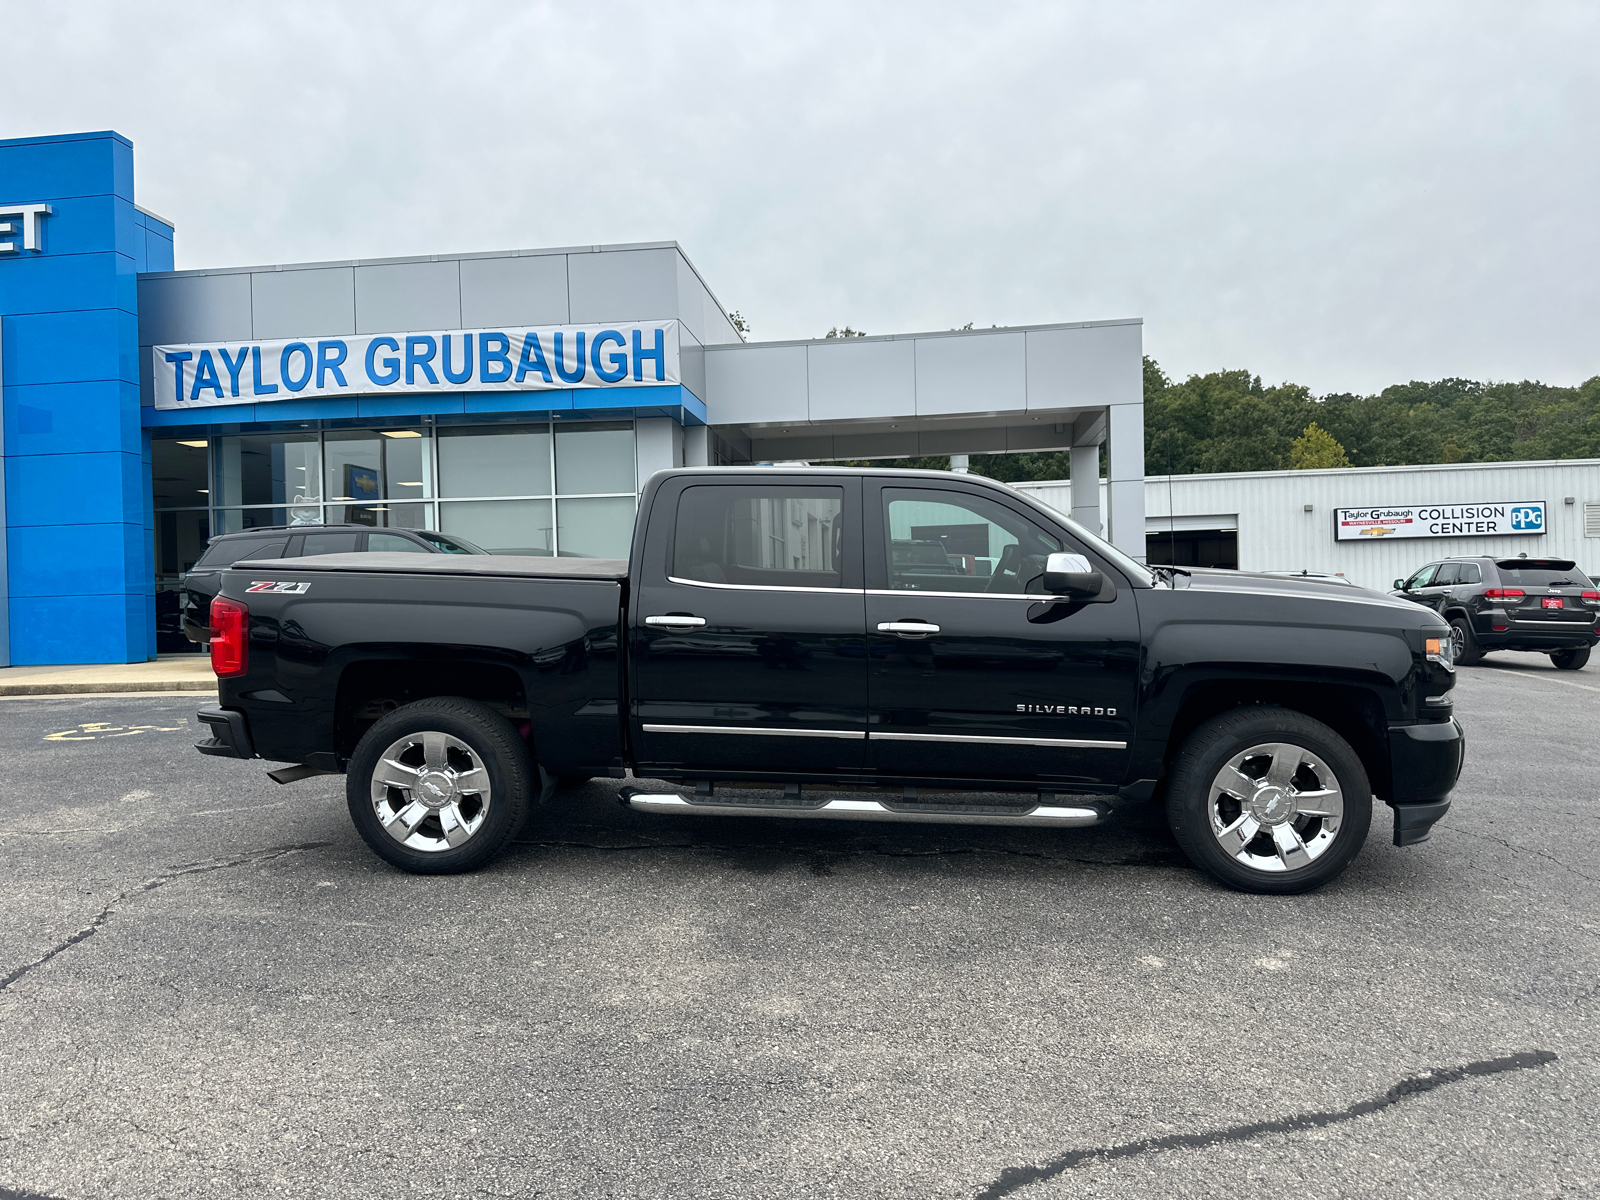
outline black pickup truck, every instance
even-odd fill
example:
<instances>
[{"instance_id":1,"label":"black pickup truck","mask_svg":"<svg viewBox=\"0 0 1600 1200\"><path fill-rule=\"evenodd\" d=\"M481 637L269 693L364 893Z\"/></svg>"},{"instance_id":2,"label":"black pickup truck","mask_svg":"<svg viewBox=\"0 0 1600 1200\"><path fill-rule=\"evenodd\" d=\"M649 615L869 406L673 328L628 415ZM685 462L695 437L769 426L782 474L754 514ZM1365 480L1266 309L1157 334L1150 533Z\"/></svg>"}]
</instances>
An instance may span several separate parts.
<instances>
[{"instance_id":1,"label":"black pickup truck","mask_svg":"<svg viewBox=\"0 0 1600 1200\"><path fill-rule=\"evenodd\" d=\"M201 752L286 762L275 779L344 772L353 822L372 849L399 868L432 874L472 869L494 857L561 780L605 775L669 781L675 789L622 787L623 803L654 813L1073 827L1099 823L1119 804L1164 800L1173 832L1194 863L1229 885L1258 892L1306 892L1339 874L1366 840L1374 795L1393 807L1395 844L1419 843L1445 812L1464 757L1464 736L1452 713L1452 638L1443 619L1419 606L1347 585L1218 571L1147 568L1051 509L988 479L935 472L766 467L675 470L654 475L643 491L629 561L375 553L241 563L228 572L209 616L221 704L198 714L211 733Z\"/></svg>"}]
</instances>

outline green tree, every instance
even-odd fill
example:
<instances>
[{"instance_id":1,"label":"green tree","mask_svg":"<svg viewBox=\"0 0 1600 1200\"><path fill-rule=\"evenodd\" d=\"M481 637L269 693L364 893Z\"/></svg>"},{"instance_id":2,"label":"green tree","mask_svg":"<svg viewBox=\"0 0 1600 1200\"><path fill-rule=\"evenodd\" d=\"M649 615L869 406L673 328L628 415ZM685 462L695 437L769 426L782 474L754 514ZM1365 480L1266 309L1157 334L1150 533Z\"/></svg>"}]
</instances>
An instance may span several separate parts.
<instances>
[{"instance_id":1,"label":"green tree","mask_svg":"<svg viewBox=\"0 0 1600 1200\"><path fill-rule=\"evenodd\" d=\"M866 336L865 331L857 331L847 325L841 328L837 327L832 328L824 335L826 339L860 337Z\"/></svg>"},{"instance_id":2,"label":"green tree","mask_svg":"<svg viewBox=\"0 0 1600 1200\"><path fill-rule=\"evenodd\" d=\"M1343 448L1333 436L1312 421L1306 427L1302 435L1293 441L1289 456L1291 469L1301 470L1310 469L1347 468L1352 465Z\"/></svg>"}]
</instances>

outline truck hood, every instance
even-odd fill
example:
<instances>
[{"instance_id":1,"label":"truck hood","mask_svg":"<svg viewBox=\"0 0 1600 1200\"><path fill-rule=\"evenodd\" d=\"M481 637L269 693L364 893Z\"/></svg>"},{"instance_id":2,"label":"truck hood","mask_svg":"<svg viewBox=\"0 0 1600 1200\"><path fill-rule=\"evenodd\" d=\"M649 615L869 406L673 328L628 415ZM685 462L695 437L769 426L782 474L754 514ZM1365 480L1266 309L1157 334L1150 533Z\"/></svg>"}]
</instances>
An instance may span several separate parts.
<instances>
[{"instance_id":1,"label":"truck hood","mask_svg":"<svg viewBox=\"0 0 1600 1200\"><path fill-rule=\"evenodd\" d=\"M1178 575L1175 580L1176 590L1190 589L1211 594L1232 594L1240 596L1271 596L1302 600L1354 604L1391 613L1393 623L1405 627L1448 627L1446 621L1431 609L1395 595L1347 583L1338 583L1310 577L1276 576L1233 570L1206 568L1181 568L1189 572L1189 576Z\"/></svg>"}]
</instances>

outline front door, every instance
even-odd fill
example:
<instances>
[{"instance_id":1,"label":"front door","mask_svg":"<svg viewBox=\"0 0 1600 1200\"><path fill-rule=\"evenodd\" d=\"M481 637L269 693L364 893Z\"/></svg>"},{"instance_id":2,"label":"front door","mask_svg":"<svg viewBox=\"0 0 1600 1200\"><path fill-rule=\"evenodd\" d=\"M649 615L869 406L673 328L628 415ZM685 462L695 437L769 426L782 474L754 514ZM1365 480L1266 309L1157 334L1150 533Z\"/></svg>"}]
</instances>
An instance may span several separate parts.
<instances>
[{"instance_id":1,"label":"front door","mask_svg":"<svg viewBox=\"0 0 1600 1200\"><path fill-rule=\"evenodd\" d=\"M869 763L879 775L925 778L930 785L960 778L1022 780L1061 787L1121 781L1133 732L1140 642L1136 600L1125 577L1092 549L1025 509L961 487L904 487L869 481L867 630L871 665ZM1042 593L1045 556L1062 551L1084 554L1115 583L1114 600L1090 603L1055 601Z\"/></svg>"},{"instance_id":2,"label":"front door","mask_svg":"<svg viewBox=\"0 0 1600 1200\"><path fill-rule=\"evenodd\" d=\"M651 507L639 593L631 601L632 716L635 758L642 766L684 773L816 774L861 772L866 732L866 658L859 480L850 479L819 484L766 471L751 479L689 477L669 483Z\"/></svg>"}]
</instances>

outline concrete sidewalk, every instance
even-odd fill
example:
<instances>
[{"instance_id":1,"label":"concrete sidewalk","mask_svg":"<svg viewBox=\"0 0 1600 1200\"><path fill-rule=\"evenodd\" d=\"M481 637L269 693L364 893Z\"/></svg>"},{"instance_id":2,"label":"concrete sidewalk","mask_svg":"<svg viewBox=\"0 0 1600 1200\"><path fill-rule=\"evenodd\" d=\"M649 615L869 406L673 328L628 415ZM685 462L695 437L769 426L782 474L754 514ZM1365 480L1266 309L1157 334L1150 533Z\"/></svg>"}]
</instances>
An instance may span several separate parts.
<instances>
[{"instance_id":1,"label":"concrete sidewalk","mask_svg":"<svg viewBox=\"0 0 1600 1200\"><path fill-rule=\"evenodd\" d=\"M0 668L0 697L96 694L206 693L215 694L216 682L207 656L198 654L165 655L154 661L131 664L99 664L59 666L27 666Z\"/></svg>"}]
</instances>

